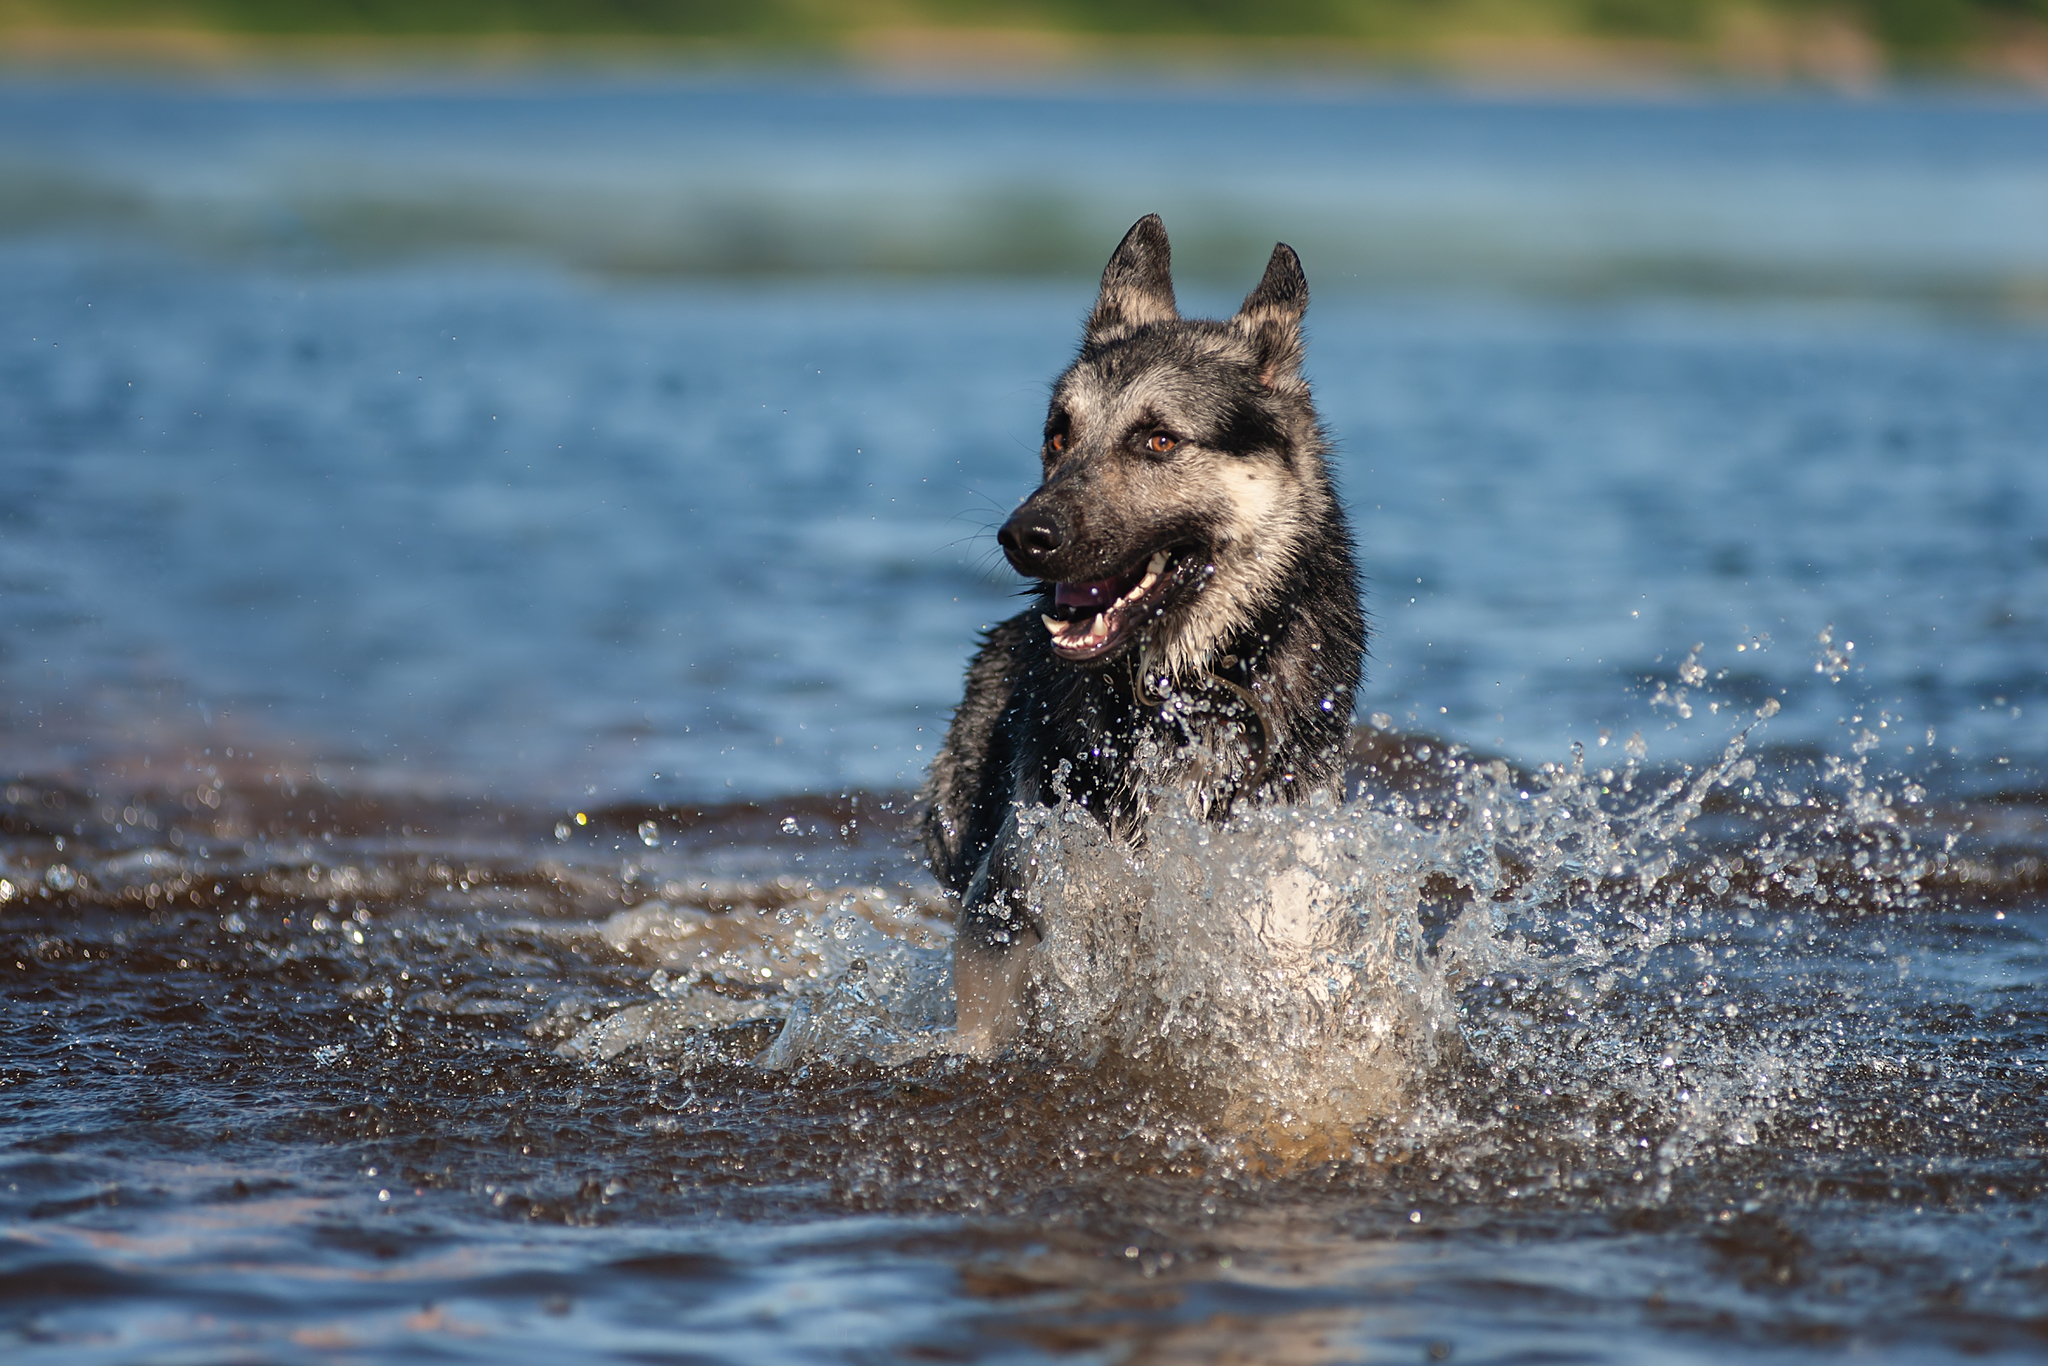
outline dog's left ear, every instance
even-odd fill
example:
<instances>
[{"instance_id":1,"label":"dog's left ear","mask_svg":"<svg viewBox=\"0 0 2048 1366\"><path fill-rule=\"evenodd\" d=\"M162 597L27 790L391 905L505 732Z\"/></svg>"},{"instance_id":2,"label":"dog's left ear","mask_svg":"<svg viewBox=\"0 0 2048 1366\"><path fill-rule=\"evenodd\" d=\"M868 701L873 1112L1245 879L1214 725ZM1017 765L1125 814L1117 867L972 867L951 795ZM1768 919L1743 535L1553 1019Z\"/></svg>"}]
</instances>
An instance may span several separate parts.
<instances>
[{"instance_id":1,"label":"dog's left ear","mask_svg":"<svg viewBox=\"0 0 2048 1366\"><path fill-rule=\"evenodd\" d=\"M1254 348L1261 383L1270 388L1297 377L1303 357L1301 322L1308 303L1308 286L1298 257L1291 247L1277 243L1260 283L1246 298L1231 323L1246 335Z\"/></svg>"}]
</instances>

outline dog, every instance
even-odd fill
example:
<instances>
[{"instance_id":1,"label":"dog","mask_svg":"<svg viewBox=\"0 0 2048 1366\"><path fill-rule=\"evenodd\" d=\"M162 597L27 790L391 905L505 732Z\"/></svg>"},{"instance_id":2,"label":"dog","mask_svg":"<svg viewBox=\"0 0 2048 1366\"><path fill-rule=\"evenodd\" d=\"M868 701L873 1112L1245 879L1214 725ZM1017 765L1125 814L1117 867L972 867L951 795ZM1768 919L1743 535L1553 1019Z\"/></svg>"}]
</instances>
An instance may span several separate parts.
<instances>
[{"instance_id":1,"label":"dog","mask_svg":"<svg viewBox=\"0 0 2048 1366\"><path fill-rule=\"evenodd\" d=\"M954 954L957 1041L964 1052L990 1052L1019 1029L1027 948L1047 933L1030 904L1031 854L1019 818L1062 799L1082 806L1119 838L1141 842L1147 818L1161 800L1183 800L1201 819L1222 820L1241 803L1283 802L1339 787L1366 634L1352 540L1327 467L1328 442L1301 371L1307 283L1295 251L1279 243L1259 283L1227 322L1181 318L1175 305L1167 232L1154 214L1133 225L1108 262L1075 359L1054 383L1042 439L1043 482L1004 523L997 537L1010 566L1037 585L1033 607L986 632L923 793L923 838L935 875L960 904Z\"/></svg>"}]
</instances>

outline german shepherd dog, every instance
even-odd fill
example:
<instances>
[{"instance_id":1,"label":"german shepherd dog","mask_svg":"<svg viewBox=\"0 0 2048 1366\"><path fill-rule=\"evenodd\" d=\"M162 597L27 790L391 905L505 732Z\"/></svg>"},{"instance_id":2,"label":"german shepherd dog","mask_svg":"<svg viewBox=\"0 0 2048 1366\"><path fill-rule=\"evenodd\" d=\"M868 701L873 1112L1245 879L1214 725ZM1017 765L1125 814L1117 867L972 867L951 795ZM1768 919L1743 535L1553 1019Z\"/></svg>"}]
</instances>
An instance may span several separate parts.
<instances>
[{"instance_id":1,"label":"german shepherd dog","mask_svg":"<svg viewBox=\"0 0 2048 1366\"><path fill-rule=\"evenodd\" d=\"M1277 244L1261 281L1229 321L1182 319L1176 309L1165 225L1153 214L1132 226L1108 263L1075 360L1054 383L1041 448L1043 480L997 535L1010 565L1038 585L1033 607L987 632L924 790L924 843L939 880L961 900L954 963L959 1046L985 1053L1018 1029L1027 948L1047 933L1031 906L1032 857L1019 817L1062 798L1085 807L1117 837L1136 842L1157 802L1182 800L1198 816L1221 821L1240 802L1286 801L1339 784L1365 635L1351 538L1324 459L1329 447L1300 371L1307 284L1294 250Z\"/></svg>"}]
</instances>

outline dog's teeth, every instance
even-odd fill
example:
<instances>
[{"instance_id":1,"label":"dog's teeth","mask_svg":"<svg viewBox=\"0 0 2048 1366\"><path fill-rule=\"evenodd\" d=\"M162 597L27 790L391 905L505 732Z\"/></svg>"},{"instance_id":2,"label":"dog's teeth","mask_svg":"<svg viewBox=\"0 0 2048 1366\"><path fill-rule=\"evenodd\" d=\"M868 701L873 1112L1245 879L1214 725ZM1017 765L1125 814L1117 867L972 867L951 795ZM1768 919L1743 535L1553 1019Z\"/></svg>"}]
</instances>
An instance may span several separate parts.
<instances>
[{"instance_id":1,"label":"dog's teeth","mask_svg":"<svg viewBox=\"0 0 2048 1366\"><path fill-rule=\"evenodd\" d=\"M1147 570L1141 581L1133 588L1117 600L1117 606L1139 599L1156 584L1169 558L1169 552L1156 552L1148 564Z\"/></svg>"},{"instance_id":2,"label":"dog's teeth","mask_svg":"<svg viewBox=\"0 0 2048 1366\"><path fill-rule=\"evenodd\" d=\"M1064 621L1042 614L1040 619L1057 644L1066 648L1088 647L1100 644L1110 638L1113 632L1112 612L1104 611L1083 620L1077 619Z\"/></svg>"}]
</instances>

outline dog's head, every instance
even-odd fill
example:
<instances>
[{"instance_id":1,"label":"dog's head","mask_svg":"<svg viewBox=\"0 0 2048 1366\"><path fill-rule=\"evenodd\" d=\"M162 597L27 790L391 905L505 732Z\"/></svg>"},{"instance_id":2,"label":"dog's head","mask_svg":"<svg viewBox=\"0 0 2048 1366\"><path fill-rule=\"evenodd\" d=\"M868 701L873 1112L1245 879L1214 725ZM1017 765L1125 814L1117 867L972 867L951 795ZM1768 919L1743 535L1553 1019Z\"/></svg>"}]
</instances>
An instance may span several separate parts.
<instances>
[{"instance_id":1,"label":"dog's head","mask_svg":"<svg viewBox=\"0 0 2048 1366\"><path fill-rule=\"evenodd\" d=\"M1145 666L1179 677L1200 669L1273 607L1304 546L1329 516L1330 488L1322 457L1325 445L1300 367L1307 284L1293 249L1278 244L1260 282L1229 321L1181 319L1175 306L1166 229L1155 214L1131 228L1107 266L1077 359L1054 385L1042 446L1044 481L1002 527L998 538L1013 568L1047 585L1044 619L1056 657L1079 666L1097 665L1142 647Z\"/></svg>"}]
</instances>

